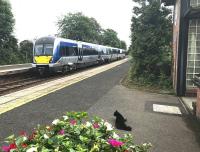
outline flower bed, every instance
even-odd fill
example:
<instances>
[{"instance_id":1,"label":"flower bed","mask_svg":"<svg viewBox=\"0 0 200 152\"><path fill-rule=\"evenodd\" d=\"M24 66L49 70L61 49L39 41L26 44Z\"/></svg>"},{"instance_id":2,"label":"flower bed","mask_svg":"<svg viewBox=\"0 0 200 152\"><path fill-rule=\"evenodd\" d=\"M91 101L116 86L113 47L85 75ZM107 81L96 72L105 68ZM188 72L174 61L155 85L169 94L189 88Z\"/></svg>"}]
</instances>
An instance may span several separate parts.
<instances>
[{"instance_id":1,"label":"flower bed","mask_svg":"<svg viewBox=\"0 0 200 152\"><path fill-rule=\"evenodd\" d=\"M34 130L32 134L29 135L22 131L18 137L14 137L14 135L8 137L7 139L8 145L1 146L2 152L147 152L151 146L150 142L149 144L145 143L141 145L137 145L133 143L133 139L130 134L126 134L122 137L118 136L113 129L112 125L102 119L95 117L93 120L89 121L88 116L86 112L69 112L60 119L54 120L51 125L43 127L38 125L38 127Z\"/></svg>"}]
</instances>

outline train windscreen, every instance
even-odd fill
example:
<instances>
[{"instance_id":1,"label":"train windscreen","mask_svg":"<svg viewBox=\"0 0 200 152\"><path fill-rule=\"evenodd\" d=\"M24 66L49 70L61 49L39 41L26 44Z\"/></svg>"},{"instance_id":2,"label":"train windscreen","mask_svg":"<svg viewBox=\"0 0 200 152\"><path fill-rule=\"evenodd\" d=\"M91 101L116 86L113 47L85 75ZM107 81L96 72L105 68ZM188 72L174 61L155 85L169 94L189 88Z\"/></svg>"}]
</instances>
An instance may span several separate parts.
<instances>
[{"instance_id":1,"label":"train windscreen","mask_svg":"<svg viewBox=\"0 0 200 152\"><path fill-rule=\"evenodd\" d=\"M53 44L39 44L35 45L35 56L52 56L53 54Z\"/></svg>"}]
</instances>

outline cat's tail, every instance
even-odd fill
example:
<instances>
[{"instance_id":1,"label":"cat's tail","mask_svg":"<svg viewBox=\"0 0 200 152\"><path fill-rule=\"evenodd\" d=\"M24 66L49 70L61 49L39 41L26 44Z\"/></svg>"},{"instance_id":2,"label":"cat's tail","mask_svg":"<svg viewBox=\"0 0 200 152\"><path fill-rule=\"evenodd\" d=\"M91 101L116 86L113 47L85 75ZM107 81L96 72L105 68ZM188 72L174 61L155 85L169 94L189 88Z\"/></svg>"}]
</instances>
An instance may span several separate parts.
<instances>
[{"instance_id":1,"label":"cat's tail","mask_svg":"<svg viewBox=\"0 0 200 152\"><path fill-rule=\"evenodd\" d=\"M132 131L132 128L130 126L125 126L127 127L123 130L129 131Z\"/></svg>"}]
</instances>

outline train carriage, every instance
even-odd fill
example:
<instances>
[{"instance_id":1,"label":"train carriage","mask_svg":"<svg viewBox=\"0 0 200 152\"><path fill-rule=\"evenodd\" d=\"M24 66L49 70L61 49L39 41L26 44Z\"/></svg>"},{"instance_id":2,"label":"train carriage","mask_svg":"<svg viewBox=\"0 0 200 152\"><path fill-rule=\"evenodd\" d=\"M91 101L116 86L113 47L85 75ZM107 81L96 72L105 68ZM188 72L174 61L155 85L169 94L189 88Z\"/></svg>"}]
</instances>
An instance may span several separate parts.
<instances>
[{"instance_id":1,"label":"train carriage","mask_svg":"<svg viewBox=\"0 0 200 152\"><path fill-rule=\"evenodd\" d=\"M66 73L71 70L74 69L96 64L101 63L113 61L118 59L118 54L120 53L120 49L116 48L109 47L91 43L83 42L67 39L51 37L47 36L49 37L43 37L36 40L34 44L33 57L33 62L32 67L36 68L37 70L40 74L44 74L46 72L61 72Z\"/></svg>"}]
</instances>

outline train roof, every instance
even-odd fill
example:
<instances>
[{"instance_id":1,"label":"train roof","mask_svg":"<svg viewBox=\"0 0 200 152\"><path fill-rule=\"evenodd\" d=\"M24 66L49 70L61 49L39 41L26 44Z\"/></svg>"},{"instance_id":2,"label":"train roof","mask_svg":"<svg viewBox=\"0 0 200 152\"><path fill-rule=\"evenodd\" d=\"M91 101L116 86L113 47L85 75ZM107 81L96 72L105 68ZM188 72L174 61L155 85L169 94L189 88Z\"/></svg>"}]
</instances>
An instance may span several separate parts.
<instances>
[{"instance_id":1,"label":"train roof","mask_svg":"<svg viewBox=\"0 0 200 152\"><path fill-rule=\"evenodd\" d=\"M52 44L51 43L53 44L56 38L54 37L46 36L48 37L44 37L38 38L35 42L35 44L39 44L48 43Z\"/></svg>"},{"instance_id":2,"label":"train roof","mask_svg":"<svg viewBox=\"0 0 200 152\"><path fill-rule=\"evenodd\" d=\"M79 45L77 44L88 45L94 47L103 47L111 49L119 49L121 48L116 48L108 46L101 45L92 43L85 42L74 40L57 37L51 36L45 36L47 37L42 37L37 39L35 42L36 44L47 43L54 43L56 41L57 43L61 41L66 42L73 43Z\"/></svg>"}]
</instances>

